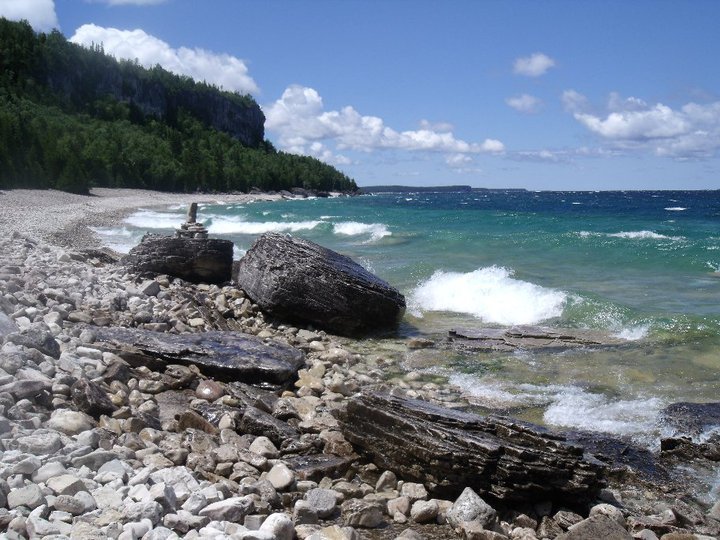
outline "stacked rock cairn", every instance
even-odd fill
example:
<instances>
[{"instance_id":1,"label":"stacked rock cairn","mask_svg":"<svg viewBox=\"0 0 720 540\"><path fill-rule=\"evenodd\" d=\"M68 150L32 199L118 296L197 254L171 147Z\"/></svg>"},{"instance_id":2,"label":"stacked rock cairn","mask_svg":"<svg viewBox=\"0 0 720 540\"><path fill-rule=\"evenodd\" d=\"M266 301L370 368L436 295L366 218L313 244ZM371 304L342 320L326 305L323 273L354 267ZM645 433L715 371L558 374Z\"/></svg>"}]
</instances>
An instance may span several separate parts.
<instances>
[{"instance_id":1,"label":"stacked rock cairn","mask_svg":"<svg viewBox=\"0 0 720 540\"><path fill-rule=\"evenodd\" d=\"M203 224L197 222L197 202L192 202L189 207L186 218L186 222L181 224L181 228L176 231L176 237L183 238L191 238L204 239L208 238L208 232Z\"/></svg>"}]
</instances>

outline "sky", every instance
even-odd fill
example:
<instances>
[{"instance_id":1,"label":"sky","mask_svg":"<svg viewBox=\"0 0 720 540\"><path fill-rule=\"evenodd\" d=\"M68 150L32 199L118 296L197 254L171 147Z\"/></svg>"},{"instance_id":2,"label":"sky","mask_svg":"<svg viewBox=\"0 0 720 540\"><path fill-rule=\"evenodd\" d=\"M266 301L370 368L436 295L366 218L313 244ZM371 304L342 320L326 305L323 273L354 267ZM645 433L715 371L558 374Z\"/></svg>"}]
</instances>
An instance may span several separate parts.
<instances>
[{"instance_id":1,"label":"sky","mask_svg":"<svg viewBox=\"0 0 720 540\"><path fill-rule=\"evenodd\" d=\"M0 0L0 15L13 19L26 18L38 32L59 29L69 40L84 45L102 43L107 53L154 65L254 97L266 115L266 137L280 150L311 155L336 166L361 185L399 184L420 186L462 184L478 187L579 190L624 189L720 189L720 2L713 0L565 0L444 0Z\"/></svg>"}]
</instances>

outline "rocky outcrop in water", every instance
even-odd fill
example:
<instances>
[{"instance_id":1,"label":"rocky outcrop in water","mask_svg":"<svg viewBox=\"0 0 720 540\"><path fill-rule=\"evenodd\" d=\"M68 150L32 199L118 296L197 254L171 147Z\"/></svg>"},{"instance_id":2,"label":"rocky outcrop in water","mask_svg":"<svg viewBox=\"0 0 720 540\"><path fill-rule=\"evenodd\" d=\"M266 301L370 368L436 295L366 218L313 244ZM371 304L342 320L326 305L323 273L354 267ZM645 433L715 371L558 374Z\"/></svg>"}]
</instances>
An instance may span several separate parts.
<instances>
[{"instance_id":1,"label":"rocky outcrop in water","mask_svg":"<svg viewBox=\"0 0 720 540\"><path fill-rule=\"evenodd\" d=\"M232 270L233 243L227 240L217 239L177 237L170 237L152 234L146 234L138 245L131 249L128 255L123 258L123 263L133 272L142 273L165 274L195 283L207 283L220 284L231 280Z\"/></svg>"},{"instance_id":2,"label":"rocky outcrop in water","mask_svg":"<svg viewBox=\"0 0 720 540\"><path fill-rule=\"evenodd\" d=\"M273 233L261 236L240 261L236 278L238 284L262 309L283 320L302 322L342 335L356 335L374 331L384 331L395 327L404 313L406 300L397 290L347 257L312 242L287 235Z\"/></svg>"},{"instance_id":3,"label":"rocky outcrop in water","mask_svg":"<svg viewBox=\"0 0 720 540\"><path fill-rule=\"evenodd\" d=\"M454 346L476 350L486 350L509 351L520 349L540 349L557 350L587 347L600 347L619 346L628 342L598 331L574 329L562 329L522 325L508 328L460 328L452 329L449 333L449 342Z\"/></svg>"},{"instance_id":4,"label":"rocky outcrop in water","mask_svg":"<svg viewBox=\"0 0 720 540\"><path fill-rule=\"evenodd\" d=\"M339 415L344 436L360 451L370 456L379 467L390 469L406 478L432 485L437 493L457 495L458 486L468 486L499 501L528 501L545 499L563 501L574 506L592 499L603 485L604 466L596 460L583 455L583 449L568 443L560 436L554 435L539 427L500 417L485 417L439 407L423 401L403 399L380 393L369 393L350 398L345 414Z\"/></svg>"},{"instance_id":5,"label":"rocky outcrop in water","mask_svg":"<svg viewBox=\"0 0 720 540\"><path fill-rule=\"evenodd\" d=\"M196 365L205 373L224 379L257 384L268 383L275 385L285 384L295 376L304 363L304 354L297 349L277 342L266 342L254 336L237 332L210 331L199 334L171 334L139 329L109 327L95 329L95 338L103 348L119 356L132 365L161 366L169 364L181 364Z\"/></svg>"}]
</instances>

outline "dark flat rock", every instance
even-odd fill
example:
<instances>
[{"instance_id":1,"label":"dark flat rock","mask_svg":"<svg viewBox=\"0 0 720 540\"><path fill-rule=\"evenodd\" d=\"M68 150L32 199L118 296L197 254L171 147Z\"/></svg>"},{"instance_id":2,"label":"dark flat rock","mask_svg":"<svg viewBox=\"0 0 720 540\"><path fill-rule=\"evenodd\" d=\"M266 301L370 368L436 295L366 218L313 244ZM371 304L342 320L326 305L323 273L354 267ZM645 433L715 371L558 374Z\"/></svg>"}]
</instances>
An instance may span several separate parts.
<instances>
[{"instance_id":1,"label":"dark flat rock","mask_svg":"<svg viewBox=\"0 0 720 540\"><path fill-rule=\"evenodd\" d=\"M699 435L710 428L720 426L720 402L701 403L679 402L667 406L661 413L662 421L674 429L677 434L694 436Z\"/></svg>"},{"instance_id":2,"label":"dark flat rock","mask_svg":"<svg viewBox=\"0 0 720 540\"><path fill-rule=\"evenodd\" d=\"M393 330L405 312L405 299L397 290L349 258L312 242L287 235L273 233L261 236L239 262L236 278L238 284L262 309L283 320L313 325L331 332L344 335L360 335L371 332Z\"/></svg>"},{"instance_id":3,"label":"dark flat rock","mask_svg":"<svg viewBox=\"0 0 720 540\"><path fill-rule=\"evenodd\" d=\"M573 329L563 329L526 325L507 328L457 328L449 331L449 341L453 344L475 349L510 351L518 349L543 349L560 350L573 348L619 346L628 342L605 333L591 330Z\"/></svg>"},{"instance_id":4,"label":"dark flat rock","mask_svg":"<svg viewBox=\"0 0 720 540\"><path fill-rule=\"evenodd\" d=\"M94 328L97 345L106 350L113 352L134 366L147 365L153 369L163 368L165 364L196 365L203 373L225 380L245 382L251 384L283 385L293 378L304 363L304 356L302 352L290 346L274 342L266 342L252 335L235 332L216 331L190 334L179 334L159 333L140 329L109 327L105 328Z\"/></svg>"}]
</instances>

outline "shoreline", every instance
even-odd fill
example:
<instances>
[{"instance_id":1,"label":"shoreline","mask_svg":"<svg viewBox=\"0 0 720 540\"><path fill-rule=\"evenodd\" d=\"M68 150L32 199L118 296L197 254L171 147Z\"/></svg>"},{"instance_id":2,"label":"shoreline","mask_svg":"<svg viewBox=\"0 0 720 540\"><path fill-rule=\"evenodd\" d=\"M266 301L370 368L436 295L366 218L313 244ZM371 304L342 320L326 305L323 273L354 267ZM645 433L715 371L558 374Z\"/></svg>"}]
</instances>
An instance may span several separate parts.
<instances>
[{"instance_id":1,"label":"shoreline","mask_svg":"<svg viewBox=\"0 0 720 540\"><path fill-rule=\"evenodd\" d=\"M208 203L220 201L231 203L246 203L252 201L266 201L281 200L283 196L274 194L239 194L227 193L213 194L191 193L172 193L138 189L118 188L92 188L90 195L79 195L53 190L17 189L0 191L0 233L8 235L14 232L60 247L80 249L101 247L101 240L89 228L95 226L108 226L121 224L123 219L139 208L154 208L193 202Z\"/></svg>"}]
</instances>

